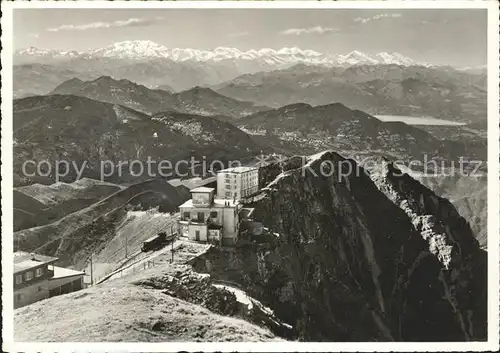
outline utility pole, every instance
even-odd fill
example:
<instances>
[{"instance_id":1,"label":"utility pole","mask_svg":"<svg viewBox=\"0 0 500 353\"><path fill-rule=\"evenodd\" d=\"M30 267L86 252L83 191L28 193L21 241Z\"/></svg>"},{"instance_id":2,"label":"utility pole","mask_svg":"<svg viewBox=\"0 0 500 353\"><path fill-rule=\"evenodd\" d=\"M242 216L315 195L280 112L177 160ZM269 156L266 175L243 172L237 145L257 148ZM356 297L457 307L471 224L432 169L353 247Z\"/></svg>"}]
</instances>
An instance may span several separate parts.
<instances>
[{"instance_id":1,"label":"utility pole","mask_svg":"<svg viewBox=\"0 0 500 353\"><path fill-rule=\"evenodd\" d=\"M91 283L91 287L93 284L93 255L91 252L90 261L90 269Z\"/></svg>"},{"instance_id":2,"label":"utility pole","mask_svg":"<svg viewBox=\"0 0 500 353\"><path fill-rule=\"evenodd\" d=\"M125 234L126 232L125 237L125 259L129 258L128 257L128 234L126 231Z\"/></svg>"},{"instance_id":3,"label":"utility pole","mask_svg":"<svg viewBox=\"0 0 500 353\"><path fill-rule=\"evenodd\" d=\"M171 263L173 263L174 259L174 250L173 246L175 239L173 231L173 225L171 225L171 233L172 237L171 246Z\"/></svg>"}]
</instances>

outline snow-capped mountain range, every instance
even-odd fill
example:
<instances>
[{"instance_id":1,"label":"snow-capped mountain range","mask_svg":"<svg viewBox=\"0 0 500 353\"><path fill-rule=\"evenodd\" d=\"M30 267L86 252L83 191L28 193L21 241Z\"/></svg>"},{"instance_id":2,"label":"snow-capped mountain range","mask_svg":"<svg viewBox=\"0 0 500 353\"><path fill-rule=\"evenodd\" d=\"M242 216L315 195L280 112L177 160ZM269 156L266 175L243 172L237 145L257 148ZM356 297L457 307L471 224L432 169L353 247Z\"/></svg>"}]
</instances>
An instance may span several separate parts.
<instances>
[{"instance_id":1,"label":"snow-capped mountain range","mask_svg":"<svg viewBox=\"0 0 500 353\"><path fill-rule=\"evenodd\" d=\"M81 58L109 58L135 60L168 59L179 62L193 61L198 62L251 61L255 61L272 66L291 65L301 63L311 65L338 66L393 64L407 66L417 65L428 66L428 64L417 62L399 53L380 52L374 55L369 55L358 51L354 51L345 55L328 55L312 50L305 50L295 47L278 49L278 50L266 48L242 51L235 48L223 47L218 47L212 50L205 50L186 48L168 48L148 40L136 40L119 42L106 47L83 52L42 49L32 47L15 52L15 57L24 61L37 58L42 58L58 60Z\"/></svg>"}]
</instances>

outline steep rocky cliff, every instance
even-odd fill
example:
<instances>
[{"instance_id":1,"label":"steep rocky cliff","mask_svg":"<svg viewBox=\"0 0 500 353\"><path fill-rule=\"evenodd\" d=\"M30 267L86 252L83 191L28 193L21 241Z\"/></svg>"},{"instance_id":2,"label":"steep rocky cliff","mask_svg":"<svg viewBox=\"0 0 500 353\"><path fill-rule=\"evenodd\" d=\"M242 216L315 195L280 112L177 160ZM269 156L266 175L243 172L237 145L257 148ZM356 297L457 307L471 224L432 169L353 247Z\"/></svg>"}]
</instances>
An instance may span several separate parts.
<instances>
[{"instance_id":1,"label":"steep rocky cliff","mask_svg":"<svg viewBox=\"0 0 500 353\"><path fill-rule=\"evenodd\" d=\"M305 158L295 157L280 165L270 165L261 169L260 183L264 188L251 206L255 207L254 219L263 222L265 234L273 240L257 245L248 245L234 249L214 250L194 263L194 267L217 278L234 281L244 286L250 294L271 307L280 319L293 326L296 337L301 340L338 341L456 341L486 339L486 253L480 249L468 224L447 200L438 197L422 185L383 160L366 169L332 151Z\"/></svg>"}]
</instances>

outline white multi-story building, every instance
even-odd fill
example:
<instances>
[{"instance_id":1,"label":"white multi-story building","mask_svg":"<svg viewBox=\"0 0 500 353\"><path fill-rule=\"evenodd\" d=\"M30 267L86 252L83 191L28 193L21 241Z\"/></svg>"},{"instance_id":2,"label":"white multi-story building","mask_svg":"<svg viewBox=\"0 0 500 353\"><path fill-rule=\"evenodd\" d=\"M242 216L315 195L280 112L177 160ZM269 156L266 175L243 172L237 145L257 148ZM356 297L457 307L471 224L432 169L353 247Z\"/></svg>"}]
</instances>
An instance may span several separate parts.
<instances>
[{"instance_id":1,"label":"white multi-story building","mask_svg":"<svg viewBox=\"0 0 500 353\"><path fill-rule=\"evenodd\" d=\"M179 206L180 212L179 228L181 236L185 236L192 240L207 242L216 242L227 245L235 244L237 240L239 228L239 212L242 206L236 201L232 200L214 199L215 188L200 187L191 190L192 198Z\"/></svg>"},{"instance_id":2,"label":"white multi-story building","mask_svg":"<svg viewBox=\"0 0 500 353\"><path fill-rule=\"evenodd\" d=\"M187 237L192 240L207 242L217 242L224 245L231 245L237 242L240 224L240 212L243 208L243 204L240 202L241 198L248 196L258 191L258 168L244 167L240 167L221 170L217 175L217 196L214 188L200 187L190 190L192 198L179 206L180 211L179 230L180 234Z\"/></svg>"},{"instance_id":3,"label":"white multi-story building","mask_svg":"<svg viewBox=\"0 0 500 353\"><path fill-rule=\"evenodd\" d=\"M252 194L258 191L258 168L254 167L236 167L222 170L217 173L217 199L226 199L239 200Z\"/></svg>"}]
</instances>

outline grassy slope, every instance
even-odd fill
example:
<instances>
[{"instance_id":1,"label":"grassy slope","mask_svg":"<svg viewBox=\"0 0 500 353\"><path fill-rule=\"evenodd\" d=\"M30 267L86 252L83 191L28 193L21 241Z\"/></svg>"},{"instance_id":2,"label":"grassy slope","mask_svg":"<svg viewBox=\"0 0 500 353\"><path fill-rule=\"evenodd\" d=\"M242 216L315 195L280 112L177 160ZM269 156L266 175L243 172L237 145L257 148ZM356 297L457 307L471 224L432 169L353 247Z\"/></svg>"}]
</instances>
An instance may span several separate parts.
<instances>
[{"instance_id":1,"label":"grassy slope","mask_svg":"<svg viewBox=\"0 0 500 353\"><path fill-rule=\"evenodd\" d=\"M16 188L16 190L32 197L45 205L57 205L69 200L86 198L97 199L111 194L124 188L119 185L88 178L83 178L72 183L65 183L61 182L48 185L34 184Z\"/></svg>"},{"instance_id":2,"label":"grassy slope","mask_svg":"<svg viewBox=\"0 0 500 353\"><path fill-rule=\"evenodd\" d=\"M129 257L140 250L142 243L146 240L162 231L169 232L170 228L175 222L175 218L170 215L165 213L146 211L128 211L125 215L117 224L113 230L115 236L106 243L105 247L93 255L93 272L95 280L97 281L116 268L121 263L125 260L125 244L127 244L127 252ZM87 263L86 272L90 274L90 265Z\"/></svg>"},{"instance_id":3,"label":"grassy slope","mask_svg":"<svg viewBox=\"0 0 500 353\"><path fill-rule=\"evenodd\" d=\"M34 198L19 191L15 190L13 192L13 201L14 223L14 229L16 230L31 227L35 225L35 215L43 213L46 206L42 203Z\"/></svg>"},{"instance_id":4,"label":"grassy slope","mask_svg":"<svg viewBox=\"0 0 500 353\"><path fill-rule=\"evenodd\" d=\"M62 183L57 183L50 185L35 184L14 189L14 231L45 225L56 221L71 213L78 211L124 188L118 185L85 178L70 184Z\"/></svg>"},{"instance_id":5,"label":"grassy slope","mask_svg":"<svg viewBox=\"0 0 500 353\"><path fill-rule=\"evenodd\" d=\"M44 300L16 310L14 314L15 341L90 342L114 342L118 341L141 342L189 341L260 341L281 340L267 330L237 318L218 315L204 307L171 297L160 290L131 284L139 279L157 275L163 270L157 267L135 275L118 279L77 292Z\"/></svg>"},{"instance_id":6,"label":"grassy slope","mask_svg":"<svg viewBox=\"0 0 500 353\"><path fill-rule=\"evenodd\" d=\"M70 214L53 223L44 226L27 229L14 233L14 247L21 250L38 252L49 255L59 256L61 265L74 265L81 264L90 254L104 247L108 241L114 237L116 227L123 219L126 214L125 206L135 202L144 204L144 201L149 201L151 195L161 195L156 199L159 203L160 209L167 212L174 211L178 205L188 199L189 195L182 189L177 189L165 181L156 179L135 184L79 211Z\"/></svg>"}]
</instances>

